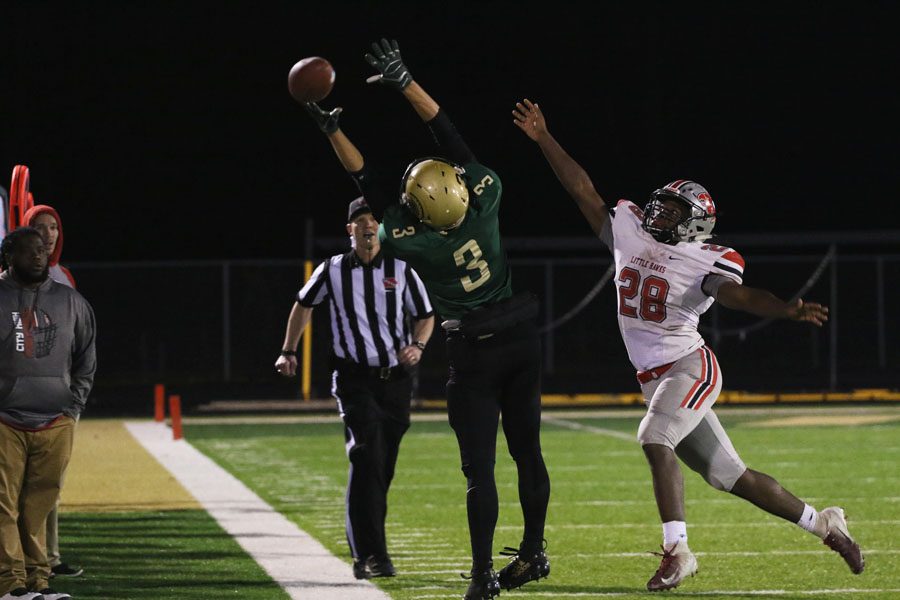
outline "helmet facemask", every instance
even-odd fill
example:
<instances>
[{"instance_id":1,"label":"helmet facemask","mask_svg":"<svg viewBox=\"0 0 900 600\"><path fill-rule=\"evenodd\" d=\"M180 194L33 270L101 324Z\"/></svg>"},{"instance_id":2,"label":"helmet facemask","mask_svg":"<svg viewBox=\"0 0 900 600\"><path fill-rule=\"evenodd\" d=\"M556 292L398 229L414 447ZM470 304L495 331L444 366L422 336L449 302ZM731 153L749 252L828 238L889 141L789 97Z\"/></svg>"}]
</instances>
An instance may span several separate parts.
<instances>
[{"instance_id":1,"label":"helmet facemask","mask_svg":"<svg viewBox=\"0 0 900 600\"><path fill-rule=\"evenodd\" d=\"M445 232L456 228L463 222L468 208L469 194L463 177L464 169L446 160L429 158L415 161L409 165L401 183L401 201L422 223L439 232Z\"/></svg>"},{"instance_id":2,"label":"helmet facemask","mask_svg":"<svg viewBox=\"0 0 900 600\"><path fill-rule=\"evenodd\" d=\"M700 185L690 181L679 180L653 192L651 199L644 209L643 229L649 233L658 241L671 244L682 242L702 241L710 238L716 221L716 208L708 192ZM681 208L681 215L672 215L671 210L663 204L668 200L677 201ZM654 224L662 217L668 216L676 223L670 227L660 227Z\"/></svg>"}]
</instances>

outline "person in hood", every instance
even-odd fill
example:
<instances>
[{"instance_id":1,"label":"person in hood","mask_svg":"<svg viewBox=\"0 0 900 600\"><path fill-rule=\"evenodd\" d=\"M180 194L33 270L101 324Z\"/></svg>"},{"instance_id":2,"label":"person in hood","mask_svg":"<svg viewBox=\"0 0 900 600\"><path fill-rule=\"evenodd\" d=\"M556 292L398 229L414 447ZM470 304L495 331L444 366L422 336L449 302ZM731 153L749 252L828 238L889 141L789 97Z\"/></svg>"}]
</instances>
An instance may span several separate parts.
<instances>
[{"instance_id":1,"label":"person in hood","mask_svg":"<svg viewBox=\"0 0 900 600\"><path fill-rule=\"evenodd\" d=\"M49 588L50 567L46 551L45 529L47 517L58 500L62 478L71 454L75 424L84 407L93 384L96 367L95 322L92 307L78 291L54 281L49 275L49 252L39 231L30 227L20 227L8 234L0 245L0 374L0 600L24 599L67 600L70 596Z\"/></svg>"},{"instance_id":2,"label":"person in hood","mask_svg":"<svg viewBox=\"0 0 900 600\"><path fill-rule=\"evenodd\" d=\"M24 221L26 225L33 227L40 232L49 255L48 259L49 275L54 281L73 288L77 287L73 276L67 268L59 264L63 245L63 232L61 219L57 211L51 205L33 205L24 215ZM61 576L66 577L77 577L83 575L83 567L71 565L63 561L59 547L58 508L58 502L48 516L47 525L47 550L51 571L51 577Z\"/></svg>"},{"instance_id":3,"label":"person in hood","mask_svg":"<svg viewBox=\"0 0 900 600\"><path fill-rule=\"evenodd\" d=\"M63 231L61 219L57 211L51 206L42 204L33 206L26 211L23 220L25 224L38 230L43 239L49 255L49 275L53 280L73 288L76 287L75 280L70 271L59 263L63 246Z\"/></svg>"}]
</instances>

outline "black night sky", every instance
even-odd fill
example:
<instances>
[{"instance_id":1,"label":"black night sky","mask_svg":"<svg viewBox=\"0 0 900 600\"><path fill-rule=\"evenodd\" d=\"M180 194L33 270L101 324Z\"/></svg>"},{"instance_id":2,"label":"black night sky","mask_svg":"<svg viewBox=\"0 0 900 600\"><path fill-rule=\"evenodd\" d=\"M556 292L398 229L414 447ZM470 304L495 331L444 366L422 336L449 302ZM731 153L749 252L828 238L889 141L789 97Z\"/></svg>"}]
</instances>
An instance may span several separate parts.
<instances>
[{"instance_id":1,"label":"black night sky","mask_svg":"<svg viewBox=\"0 0 900 600\"><path fill-rule=\"evenodd\" d=\"M389 89L364 83L373 71L361 57L379 37L396 38L412 74L448 112L481 161L499 172L505 188L501 225L506 236L588 236L589 230L534 145L511 124L510 109L523 96L540 102L555 136L587 169L608 202L624 196L642 203L653 189L680 177L703 182L719 205L719 232L774 232L897 229L883 217L898 189L897 96L891 91L898 74L897 10L887 2L684 3L666 2L521 3L183 2L56 3L15 0L4 3L0 20L0 184L8 188L13 165L29 165L36 202L54 205L62 214L66 233L64 261L302 257L304 219L313 218L318 235L339 235L355 189L334 158L324 137L286 91L286 75L296 60L316 54L331 60L338 80L324 106L344 106L343 127L368 157L398 179L409 159L434 153L428 133L403 98Z\"/></svg>"}]
</instances>

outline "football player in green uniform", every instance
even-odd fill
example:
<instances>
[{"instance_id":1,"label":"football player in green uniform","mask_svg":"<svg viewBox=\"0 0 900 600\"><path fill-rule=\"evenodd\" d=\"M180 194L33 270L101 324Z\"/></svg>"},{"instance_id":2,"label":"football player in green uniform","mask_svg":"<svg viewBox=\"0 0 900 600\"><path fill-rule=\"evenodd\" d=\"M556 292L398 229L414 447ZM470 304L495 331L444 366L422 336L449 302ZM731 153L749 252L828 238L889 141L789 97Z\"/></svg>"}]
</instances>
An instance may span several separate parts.
<instances>
[{"instance_id":1,"label":"football player in green uniform","mask_svg":"<svg viewBox=\"0 0 900 600\"><path fill-rule=\"evenodd\" d=\"M412 77L402 59L396 42L382 39L364 58L379 72L368 79L400 91L433 134L441 158L422 158L412 161L401 179L400 203L392 202L375 180L367 162L339 126L340 107L327 112L312 102L305 107L327 137L340 161L376 213L383 212L379 234L384 252L408 262L422 277L445 331L450 374L447 386L448 417L459 444L463 472L467 480L466 500L472 556L471 580L465 600L489 599L499 595L500 588L512 589L549 575L550 564L544 551L544 528L551 485L540 446L540 393L541 347L536 322L538 303L532 293L514 293L509 268L500 237L498 215L503 186L498 175L477 160L444 111ZM497 432L501 414L508 450L517 464L519 497L524 519L524 534L518 548L505 548L510 561L495 574L492 559L493 537L499 510L494 473Z\"/></svg>"}]
</instances>

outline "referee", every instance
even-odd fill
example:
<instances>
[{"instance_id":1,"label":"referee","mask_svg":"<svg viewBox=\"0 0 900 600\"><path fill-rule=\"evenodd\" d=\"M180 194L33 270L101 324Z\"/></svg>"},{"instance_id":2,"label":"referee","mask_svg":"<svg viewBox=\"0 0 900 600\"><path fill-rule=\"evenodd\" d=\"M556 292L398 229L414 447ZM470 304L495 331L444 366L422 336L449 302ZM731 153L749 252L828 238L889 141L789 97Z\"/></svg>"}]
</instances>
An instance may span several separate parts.
<instances>
[{"instance_id":1,"label":"referee","mask_svg":"<svg viewBox=\"0 0 900 600\"><path fill-rule=\"evenodd\" d=\"M361 196L349 204L347 229L353 247L348 253L335 255L320 264L300 291L289 317L282 352L275 364L276 370L284 376L295 376L297 367L296 348L314 307L327 300L330 307L334 374L332 392L343 420L350 470L346 500L346 535L354 561L353 572L357 579L394 576L396 572L388 554L385 533L388 490L393 477L401 438L409 427L412 381L409 371L418 365L434 326L433 311L424 286L418 275L403 261L383 256L377 233L379 225L365 200Z\"/></svg>"}]
</instances>

